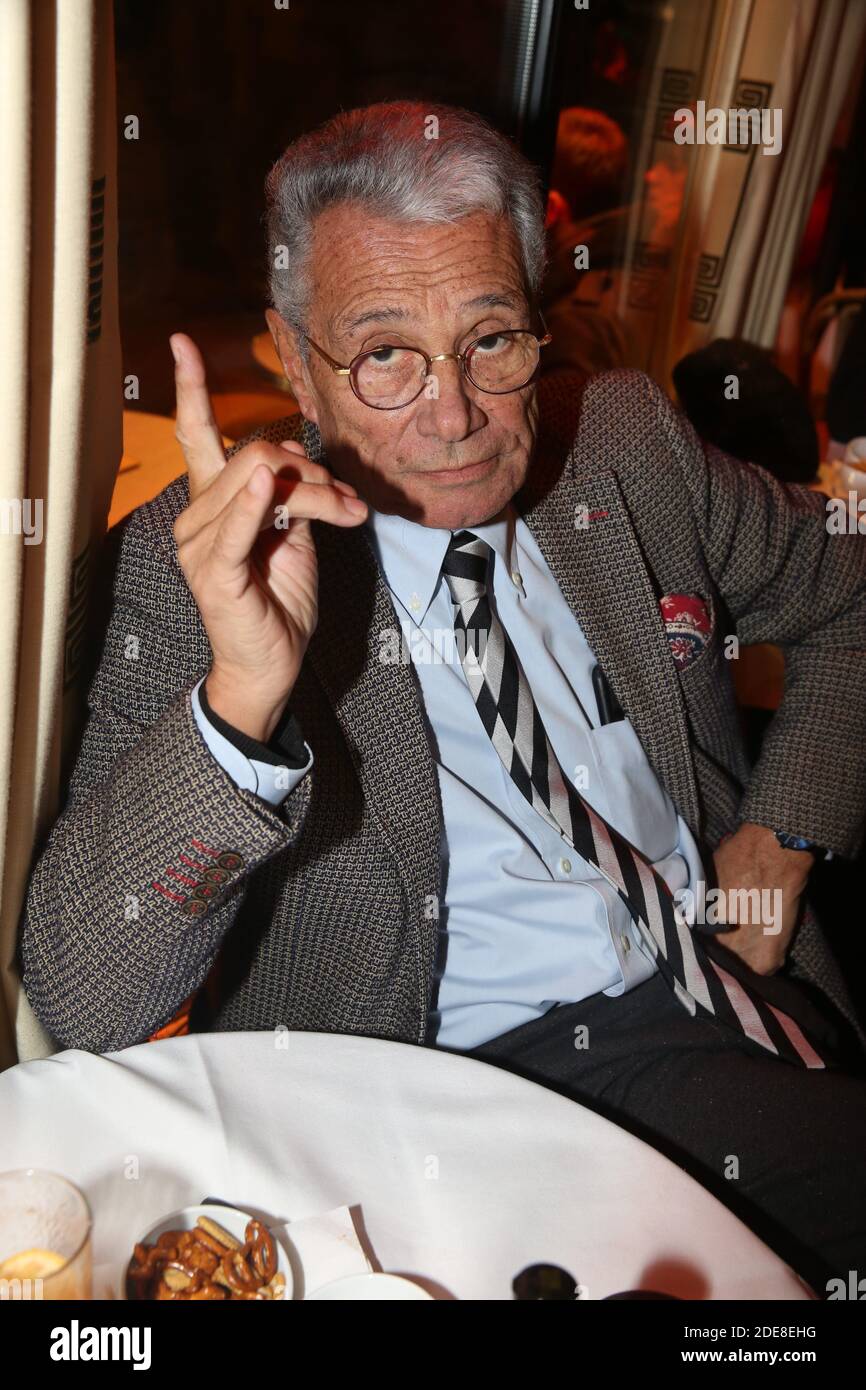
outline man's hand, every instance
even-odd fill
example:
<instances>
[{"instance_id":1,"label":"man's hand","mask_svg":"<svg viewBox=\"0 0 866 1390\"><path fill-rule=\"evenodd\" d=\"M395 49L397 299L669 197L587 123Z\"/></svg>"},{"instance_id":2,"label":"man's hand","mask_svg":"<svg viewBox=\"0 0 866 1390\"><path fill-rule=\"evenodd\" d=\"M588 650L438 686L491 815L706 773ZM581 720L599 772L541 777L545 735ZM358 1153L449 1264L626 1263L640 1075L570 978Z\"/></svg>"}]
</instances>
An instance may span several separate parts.
<instances>
[{"instance_id":1,"label":"man's hand","mask_svg":"<svg viewBox=\"0 0 866 1390\"><path fill-rule=\"evenodd\" d=\"M756 824L744 823L716 849L714 859L719 888L723 890L722 907L719 920L737 924L735 930L720 933L717 940L741 957L757 974L770 975L781 969L796 925L800 900L815 856L807 851L788 850L779 845L772 830Z\"/></svg>"},{"instance_id":2,"label":"man's hand","mask_svg":"<svg viewBox=\"0 0 866 1390\"><path fill-rule=\"evenodd\" d=\"M349 528L365 520L368 508L350 485L337 480L323 467L309 462L300 444L288 440L278 445L255 440L227 462L208 394L203 360L195 343L187 335L175 334L170 340L176 362L177 434L189 472L190 504L174 523L179 563L199 608L214 656L206 684L207 699L214 711L235 727L264 743L270 738L291 693L317 620L318 574L310 521L314 519Z\"/></svg>"}]
</instances>

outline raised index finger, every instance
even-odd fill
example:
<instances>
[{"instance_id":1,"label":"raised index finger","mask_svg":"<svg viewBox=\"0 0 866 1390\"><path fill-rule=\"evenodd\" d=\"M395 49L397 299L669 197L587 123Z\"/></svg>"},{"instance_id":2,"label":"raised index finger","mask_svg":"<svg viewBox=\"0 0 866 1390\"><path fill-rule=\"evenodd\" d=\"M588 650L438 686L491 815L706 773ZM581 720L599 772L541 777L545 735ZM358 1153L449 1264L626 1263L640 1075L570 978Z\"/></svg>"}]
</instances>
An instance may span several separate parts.
<instances>
[{"instance_id":1,"label":"raised index finger","mask_svg":"<svg viewBox=\"0 0 866 1390\"><path fill-rule=\"evenodd\" d=\"M206 382L205 366L200 350L187 334L177 333L170 336L170 343L175 360L176 406L176 436L182 448L188 469L191 499L200 494L225 466L225 454L220 433L214 417Z\"/></svg>"}]
</instances>

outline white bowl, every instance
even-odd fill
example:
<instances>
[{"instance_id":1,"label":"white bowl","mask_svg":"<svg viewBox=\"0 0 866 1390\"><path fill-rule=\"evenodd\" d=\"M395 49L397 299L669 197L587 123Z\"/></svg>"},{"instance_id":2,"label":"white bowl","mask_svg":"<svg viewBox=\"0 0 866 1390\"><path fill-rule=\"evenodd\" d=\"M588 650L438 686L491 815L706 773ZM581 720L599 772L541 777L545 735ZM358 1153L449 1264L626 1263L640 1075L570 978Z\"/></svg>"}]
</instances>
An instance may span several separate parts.
<instances>
[{"instance_id":1,"label":"white bowl","mask_svg":"<svg viewBox=\"0 0 866 1390\"><path fill-rule=\"evenodd\" d=\"M345 1277L322 1286L306 1296L305 1301L433 1301L431 1294L413 1281L398 1276L385 1273L372 1272Z\"/></svg>"},{"instance_id":2,"label":"white bowl","mask_svg":"<svg viewBox=\"0 0 866 1390\"><path fill-rule=\"evenodd\" d=\"M164 1233L171 1230L190 1230L196 1227L199 1216L206 1216L220 1225L238 1240L243 1242L246 1225L252 1219L251 1214L236 1208L215 1204L204 1204L181 1209L170 1214L152 1226L135 1243L152 1244ZM279 1273L284 1276L286 1283L283 1300L291 1300L293 1293L293 1277L287 1254L275 1232L270 1230L276 1246ZM126 1267L122 1276L126 1284ZM130 1259L133 1253L131 1248Z\"/></svg>"}]
</instances>

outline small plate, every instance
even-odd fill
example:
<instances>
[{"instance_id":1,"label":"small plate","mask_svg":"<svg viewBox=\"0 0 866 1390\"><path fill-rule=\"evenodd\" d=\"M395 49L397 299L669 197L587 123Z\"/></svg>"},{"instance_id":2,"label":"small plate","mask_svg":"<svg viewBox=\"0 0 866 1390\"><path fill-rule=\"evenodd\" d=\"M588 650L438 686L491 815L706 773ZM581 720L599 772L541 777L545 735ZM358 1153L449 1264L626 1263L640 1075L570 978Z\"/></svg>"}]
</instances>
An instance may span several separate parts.
<instances>
[{"instance_id":1,"label":"small plate","mask_svg":"<svg viewBox=\"0 0 866 1390\"><path fill-rule=\"evenodd\" d=\"M184 1208L172 1213L150 1227L135 1243L153 1244L161 1234L171 1230L190 1230L196 1227L199 1216L206 1216L220 1225L238 1240L243 1242L246 1225L252 1218L251 1214L236 1208L214 1204L204 1204ZM293 1276L287 1255L276 1233L271 1229L271 1234L276 1244L278 1264L278 1272L284 1276L286 1283L283 1301L290 1301L293 1295ZM124 1285L126 1285L126 1270L124 1270Z\"/></svg>"},{"instance_id":2,"label":"small plate","mask_svg":"<svg viewBox=\"0 0 866 1390\"><path fill-rule=\"evenodd\" d=\"M413 1281L398 1276L385 1273L372 1272L342 1278L322 1286L306 1296L305 1301L433 1301L432 1295Z\"/></svg>"}]
</instances>

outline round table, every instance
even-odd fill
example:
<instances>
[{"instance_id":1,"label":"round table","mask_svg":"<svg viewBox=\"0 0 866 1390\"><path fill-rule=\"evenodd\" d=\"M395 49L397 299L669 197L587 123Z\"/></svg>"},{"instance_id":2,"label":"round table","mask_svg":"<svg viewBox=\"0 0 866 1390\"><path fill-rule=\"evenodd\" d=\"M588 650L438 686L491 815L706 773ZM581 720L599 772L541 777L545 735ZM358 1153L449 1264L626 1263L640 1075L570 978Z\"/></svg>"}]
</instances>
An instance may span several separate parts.
<instances>
[{"instance_id":1,"label":"round table","mask_svg":"<svg viewBox=\"0 0 866 1390\"><path fill-rule=\"evenodd\" d=\"M438 1297L492 1300L511 1298L511 1278L530 1262L552 1262L570 1270L589 1299L640 1286L692 1299L806 1299L809 1295L795 1274L720 1203L665 1157L589 1109L497 1067L453 1053L372 1039L278 1030L274 1032L195 1035L141 1045L104 1057L75 1050L16 1066L0 1076L0 1171L27 1166L54 1168L82 1186L95 1213L94 1262L123 1267L136 1237L170 1211L212 1195L289 1222L343 1205L359 1208L365 1233L382 1270L412 1275Z\"/></svg>"}]
</instances>

